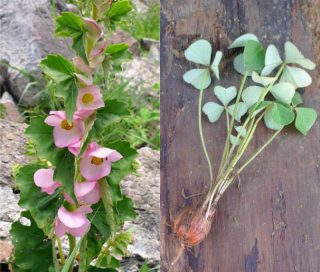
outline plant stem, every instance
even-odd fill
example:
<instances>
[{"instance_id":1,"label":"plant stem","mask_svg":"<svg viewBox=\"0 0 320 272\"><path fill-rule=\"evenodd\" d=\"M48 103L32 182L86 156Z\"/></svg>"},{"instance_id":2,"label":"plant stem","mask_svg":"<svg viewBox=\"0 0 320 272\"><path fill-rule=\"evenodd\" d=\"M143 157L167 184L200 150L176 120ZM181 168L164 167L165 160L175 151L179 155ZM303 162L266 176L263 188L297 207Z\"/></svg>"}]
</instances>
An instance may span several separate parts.
<instances>
[{"instance_id":1,"label":"plant stem","mask_svg":"<svg viewBox=\"0 0 320 272\"><path fill-rule=\"evenodd\" d=\"M52 253L54 266L55 272L60 272L60 267L57 257L57 255L55 247L55 240L53 237L52 242Z\"/></svg>"},{"instance_id":2,"label":"plant stem","mask_svg":"<svg viewBox=\"0 0 320 272\"><path fill-rule=\"evenodd\" d=\"M76 241L75 237L69 234L68 233L69 245L69 255L70 257L72 253L75 248L76 242ZM72 272L73 268L73 266L72 264L69 270L69 272Z\"/></svg>"},{"instance_id":3,"label":"plant stem","mask_svg":"<svg viewBox=\"0 0 320 272\"><path fill-rule=\"evenodd\" d=\"M202 111L202 107L203 91L204 91L203 88L202 88L199 93L198 112L198 126L200 137L201 142L204 153L208 164L209 170L210 180L210 184L212 183L213 179L213 174L211 162L206 146L203 133L202 122L202 114L201 116Z\"/></svg>"},{"instance_id":4,"label":"plant stem","mask_svg":"<svg viewBox=\"0 0 320 272\"><path fill-rule=\"evenodd\" d=\"M110 227L111 235L113 235L116 231L116 226L113 209L113 205L112 198L109 191L109 187L106 179L104 179L99 182L100 184L100 189L101 197L104 207L106 214L106 219Z\"/></svg>"},{"instance_id":5,"label":"plant stem","mask_svg":"<svg viewBox=\"0 0 320 272\"><path fill-rule=\"evenodd\" d=\"M60 259L62 267L65 263L65 259L64 255L61 241L59 237L56 237L58 248Z\"/></svg>"},{"instance_id":6,"label":"plant stem","mask_svg":"<svg viewBox=\"0 0 320 272\"><path fill-rule=\"evenodd\" d=\"M85 272L87 268L87 236L86 234L83 238L83 240L81 242L79 253L80 257L79 266L78 272Z\"/></svg>"}]
</instances>

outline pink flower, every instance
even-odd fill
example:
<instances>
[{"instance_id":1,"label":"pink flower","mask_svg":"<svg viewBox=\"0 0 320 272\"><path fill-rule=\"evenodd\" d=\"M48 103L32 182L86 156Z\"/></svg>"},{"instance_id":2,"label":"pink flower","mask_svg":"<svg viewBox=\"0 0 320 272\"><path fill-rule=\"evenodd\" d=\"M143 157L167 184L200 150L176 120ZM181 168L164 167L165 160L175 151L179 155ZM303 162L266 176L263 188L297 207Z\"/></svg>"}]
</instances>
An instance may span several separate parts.
<instances>
[{"instance_id":1,"label":"pink flower","mask_svg":"<svg viewBox=\"0 0 320 272\"><path fill-rule=\"evenodd\" d=\"M92 50L89 57L90 68L95 68L100 65L103 61L105 57L104 52L107 46L107 42L100 42L102 43L98 43Z\"/></svg>"},{"instance_id":2,"label":"pink flower","mask_svg":"<svg viewBox=\"0 0 320 272\"><path fill-rule=\"evenodd\" d=\"M41 188L41 192L44 192L50 195L52 195L55 191L56 189L62 185L61 183L53 180L54 170L52 169L38 169L34 174L34 181L36 185L37 186Z\"/></svg>"},{"instance_id":3,"label":"pink flower","mask_svg":"<svg viewBox=\"0 0 320 272\"><path fill-rule=\"evenodd\" d=\"M81 88L82 87L88 86L93 84L92 79L91 77L87 77L82 75L83 74L74 73L74 74L78 80L80 84Z\"/></svg>"},{"instance_id":4,"label":"pink flower","mask_svg":"<svg viewBox=\"0 0 320 272\"><path fill-rule=\"evenodd\" d=\"M75 194L80 204L93 204L97 203L100 199L100 187L98 182L96 181L85 181L83 182L76 182L75 185Z\"/></svg>"},{"instance_id":5,"label":"pink flower","mask_svg":"<svg viewBox=\"0 0 320 272\"><path fill-rule=\"evenodd\" d=\"M75 156L77 157L79 154L81 143L81 141L79 141L74 144L68 146L68 148L69 152L70 152Z\"/></svg>"},{"instance_id":6,"label":"pink flower","mask_svg":"<svg viewBox=\"0 0 320 272\"><path fill-rule=\"evenodd\" d=\"M80 237L86 234L89 229L90 225L90 221L87 219L85 214L93 212L91 208L87 206L81 206L75 210L73 211L69 211L64 207L63 206L59 208L55 224L55 231L56 235L60 237L64 235L65 233L69 233L74 236Z\"/></svg>"},{"instance_id":7,"label":"pink flower","mask_svg":"<svg viewBox=\"0 0 320 272\"><path fill-rule=\"evenodd\" d=\"M69 124L67 120L66 115L64 111L50 111L50 115L45 119L45 123L49 125L54 127L54 142L57 147L61 148L70 146L80 141L84 134L84 130L85 130L83 121L79 117L75 115L74 116L72 124Z\"/></svg>"},{"instance_id":8,"label":"pink flower","mask_svg":"<svg viewBox=\"0 0 320 272\"><path fill-rule=\"evenodd\" d=\"M90 76L94 73L93 72L88 65L84 62L82 58L78 56L77 56L72 59L73 63L74 67L75 65L76 70L88 76Z\"/></svg>"},{"instance_id":9,"label":"pink flower","mask_svg":"<svg viewBox=\"0 0 320 272\"><path fill-rule=\"evenodd\" d=\"M78 92L77 105L77 109L81 111L82 110L96 110L96 109L104 107L104 102L102 98L102 95L99 88L96 86L91 85L83 88L80 88Z\"/></svg>"},{"instance_id":10,"label":"pink flower","mask_svg":"<svg viewBox=\"0 0 320 272\"><path fill-rule=\"evenodd\" d=\"M93 41L94 43L100 38L102 34L102 30L101 28L96 21L90 18L83 18L84 24L87 31L86 33L88 37L90 37Z\"/></svg>"},{"instance_id":11,"label":"pink flower","mask_svg":"<svg viewBox=\"0 0 320 272\"><path fill-rule=\"evenodd\" d=\"M107 148L100 147L96 142L92 142L88 147L86 151L84 152L83 157L80 161L80 174L84 177L89 181L95 181L100 179L110 174L111 168L111 163L120 160L122 157L120 153L115 150Z\"/></svg>"}]
</instances>

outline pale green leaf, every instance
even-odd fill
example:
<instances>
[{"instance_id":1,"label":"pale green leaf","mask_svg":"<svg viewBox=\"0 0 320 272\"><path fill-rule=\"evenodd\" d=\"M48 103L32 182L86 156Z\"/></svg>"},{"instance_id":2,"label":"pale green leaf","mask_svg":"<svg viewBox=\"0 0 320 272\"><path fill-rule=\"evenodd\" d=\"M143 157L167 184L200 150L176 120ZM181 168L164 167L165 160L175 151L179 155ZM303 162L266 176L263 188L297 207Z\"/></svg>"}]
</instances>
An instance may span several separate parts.
<instances>
[{"instance_id":1,"label":"pale green leaf","mask_svg":"<svg viewBox=\"0 0 320 272\"><path fill-rule=\"evenodd\" d=\"M214 102L208 102L203 106L202 111L207 115L210 122L213 123L217 121L220 117L223 111L224 111L224 107Z\"/></svg>"},{"instance_id":2,"label":"pale green leaf","mask_svg":"<svg viewBox=\"0 0 320 272\"><path fill-rule=\"evenodd\" d=\"M311 128L315 122L317 118L317 113L314 109L310 108L307 108L299 107L295 109L296 111L296 115L295 126L302 134L307 135L308 132Z\"/></svg>"},{"instance_id":3,"label":"pale green leaf","mask_svg":"<svg viewBox=\"0 0 320 272\"><path fill-rule=\"evenodd\" d=\"M263 91L263 87L257 86L249 86L244 90L242 94L242 98L243 102L247 105L248 108L255 104L259 99Z\"/></svg>"},{"instance_id":4,"label":"pale green leaf","mask_svg":"<svg viewBox=\"0 0 320 272\"><path fill-rule=\"evenodd\" d=\"M295 87L290 83L285 82L281 82L276 84L271 88L271 92L275 99L282 103L290 105L289 104L291 103L295 93Z\"/></svg>"},{"instance_id":5,"label":"pale green leaf","mask_svg":"<svg viewBox=\"0 0 320 272\"><path fill-rule=\"evenodd\" d=\"M261 103L260 101L258 105L255 104L250 107L248 113L249 111L250 116L254 117L255 116L260 113L260 112L266 108L271 104L273 103L270 101L262 101Z\"/></svg>"},{"instance_id":6,"label":"pale green leaf","mask_svg":"<svg viewBox=\"0 0 320 272\"><path fill-rule=\"evenodd\" d=\"M244 60L244 54L242 53L238 55L237 55L234 60L233 63L234 69L239 73L243 75L245 75Z\"/></svg>"},{"instance_id":7,"label":"pale green leaf","mask_svg":"<svg viewBox=\"0 0 320 272\"><path fill-rule=\"evenodd\" d=\"M292 42L288 41L285 44L285 59L286 63L292 63L297 64L301 66L306 69L312 70L316 67L315 63L308 59L304 57L302 53L299 50Z\"/></svg>"},{"instance_id":8,"label":"pale green leaf","mask_svg":"<svg viewBox=\"0 0 320 272\"><path fill-rule=\"evenodd\" d=\"M264 116L264 121L267 128L274 130L278 130L282 128L284 126L280 125L279 125L273 120L272 115L271 109L269 110L267 110Z\"/></svg>"},{"instance_id":9,"label":"pale green leaf","mask_svg":"<svg viewBox=\"0 0 320 272\"><path fill-rule=\"evenodd\" d=\"M263 76L267 76L277 67L281 64L282 64L282 62L281 58L277 49L274 45L269 45L266 52L265 59L265 66L262 71L261 74Z\"/></svg>"},{"instance_id":10,"label":"pale green leaf","mask_svg":"<svg viewBox=\"0 0 320 272\"><path fill-rule=\"evenodd\" d=\"M211 79L209 69L194 69L187 71L183 76L184 81L194 86L197 90L206 89L211 83Z\"/></svg>"},{"instance_id":11,"label":"pale green leaf","mask_svg":"<svg viewBox=\"0 0 320 272\"><path fill-rule=\"evenodd\" d=\"M245 43L244 54L244 67L246 71L254 71L259 72L264 68L265 60L265 55L266 51L263 46L259 42L255 41L249 41Z\"/></svg>"},{"instance_id":12,"label":"pale green leaf","mask_svg":"<svg viewBox=\"0 0 320 272\"><path fill-rule=\"evenodd\" d=\"M211 66L211 68L213 71L215 75L218 80L220 79L219 70L219 65L223 56L223 53L221 51L217 51L214 58L213 62Z\"/></svg>"},{"instance_id":13,"label":"pale green leaf","mask_svg":"<svg viewBox=\"0 0 320 272\"><path fill-rule=\"evenodd\" d=\"M228 87L230 88L225 88L221 86L216 86L214 89L214 93L224 106L227 106L237 95L237 91L235 87L234 86Z\"/></svg>"},{"instance_id":14,"label":"pale green leaf","mask_svg":"<svg viewBox=\"0 0 320 272\"><path fill-rule=\"evenodd\" d=\"M230 141L232 145L240 145L241 141L242 143L242 138L244 138L246 136L247 132L246 128L242 126L239 126L235 127L235 129L238 133L238 135L240 134L239 138L238 136L235 136L231 134L230 137Z\"/></svg>"},{"instance_id":15,"label":"pale green leaf","mask_svg":"<svg viewBox=\"0 0 320 272\"><path fill-rule=\"evenodd\" d=\"M292 102L293 106L297 106L303 103L303 101L302 97L299 92L296 91L292 100Z\"/></svg>"},{"instance_id":16,"label":"pale green leaf","mask_svg":"<svg viewBox=\"0 0 320 272\"><path fill-rule=\"evenodd\" d=\"M238 133L238 135L239 133L241 137L246 137L247 133L247 131L245 127L241 126L236 126L235 128Z\"/></svg>"},{"instance_id":17,"label":"pale green leaf","mask_svg":"<svg viewBox=\"0 0 320 272\"><path fill-rule=\"evenodd\" d=\"M252 75L252 80L256 83L260 84L264 86L266 86L274 82L275 82L276 78L274 77L267 77L261 76L255 72L253 72Z\"/></svg>"},{"instance_id":18,"label":"pale green leaf","mask_svg":"<svg viewBox=\"0 0 320 272\"><path fill-rule=\"evenodd\" d=\"M212 49L211 44L207 41L202 39L196 41L189 46L185 52L185 55L186 59L195 63L206 65L210 65Z\"/></svg>"},{"instance_id":19,"label":"pale green leaf","mask_svg":"<svg viewBox=\"0 0 320 272\"><path fill-rule=\"evenodd\" d=\"M254 41L258 42L258 38L253 34L251 33L247 33L245 34L244 34L235 39L229 47L229 49L233 48L244 47L247 41Z\"/></svg>"},{"instance_id":20,"label":"pale green leaf","mask_svg":"<svg viewBox=\"0 0 320 272\"><path fill-rule=\"evenodd\" d=\"M282 126L290 124L294 119L295 118L295 114L294 113L290 108L283 105L279 103L275 102L272 107L271 110L271 116L273 120L277 125Z\"/></svg>"},{"instance_id":21,"label":"pale green leaf","mask_svg":"<svg viewBox=\"0 0 320 272\"><path fill-rule=\"evenodd\" d=\"M245 103L241 102L239 104L238 102L237 111L235 113L235 120L239 122L241 121L241 117L246 114L248 108L247 107ZM228 107L228 111L231 116L233 116L235 109L235 105L237 104L234 104Z\"/></svg>"},{"instance_id":22,"label":"pale green leaf","mask_svg":"<svg viewBox=\"0 0 320 272\"><path fill-rule=\"evenodd\" d=\"M286 66L286 68L284 70L280 79L280 82L287 82L292 83L295 87L296 88L303 88L308 86L312 83L312 79L308 73L304 70L300 68L296 67Z\"/></svg>"},{"instance_id":23,"label":"pale green leaf","mask_svg":"<svg viewBox=\"0 0 320 272\"><path fill-rule=\"evenodd\" d=\"M230 140L231 144L237 146L241 144L242 139L238 138L237 140L237 137L231 134L230 136Z\"/></svg>"}]
</instances>

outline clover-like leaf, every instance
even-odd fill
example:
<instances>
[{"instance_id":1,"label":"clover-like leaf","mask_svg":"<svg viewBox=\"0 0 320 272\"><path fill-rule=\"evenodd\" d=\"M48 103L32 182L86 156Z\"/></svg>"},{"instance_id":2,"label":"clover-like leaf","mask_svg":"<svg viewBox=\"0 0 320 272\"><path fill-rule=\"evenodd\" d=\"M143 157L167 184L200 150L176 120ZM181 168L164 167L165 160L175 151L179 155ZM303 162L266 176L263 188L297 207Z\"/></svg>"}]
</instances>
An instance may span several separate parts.
<instances>
[{"instance_id":1,"label":"clover-like leaf","mask_svg":"<svg viewBox=\"0 0 320 272\"><path fill-rule=\"evenodd\" d=\"M207 115L210 122L213 123L217 121L220 117L224 110L224 107L214 102L208 102L202 107L202 111Z\"/></svg>"},{"instance_id":2,"label":"clover-like leaf","mask_svg":"<svg viewBox=\"0 0 320 272\"><path fill-rule=\"evenodd\" d=\"M214 91L214 93L223 105L226 106L237 96L237 92L236 87L232 86L228 88L225 88L221 86L215 86Z\"/></svg>"},{"instance_id":3,"label":"clover-like leaf","mask_svg":"<svg viewBox=\"0 0 320 272\"><path fill-rule=\"evenodd\" d=\"M312 79L308 73L304 70L300 68L296 67L286 66L286 67L283 72L280 79L280 82L287 82L292 83L295 87L296 88L301 88L309 86L312 82Z\"/></svg>"},{"instance_id":4,"label":"clover-like leaf","mask_svg":"<svg viewBox=\"0 0 320 272\"><path fill-rule=\"evenodd\" d=\"M314 109L310 108L300 107L295 108L296 114L295 126L302 134L307 135L308 132L311 128L315 122L317 118L317 113Z\"/></svg>"},{"instance_id":5,"label":"clover-like leaf","mask_svg":"<svg viewBox=\"0 0 320 272\"><path fill-rule=\"evenodd\" d=\"M305 58L301 52L299 50L292 42L288 41L285 44L285 59L286 63L290 63L297 64L306 69L312 70L317 66L309 59Z\"/></svg>"},{"instance_id":6,"label":"clover-like leaf","mask_svg":"<svg viewBox=\"0 0 320 272\"><path fill-rule=\"evenodd\" d=\"M301 94L296 91L293 97L292 101L292 105L295 107L303 103L303 100Z\"/></svg>"},{"instance_id":7,"label":"clover-like leaf","mask_svg":"<svg viewBox=\"0 0 320 272\"><path fill-rule=\"evenodd\" d=\"M263 91L263 87L257 86L249 86L243 91L242 95L242 99L243 101L246 105L249 108L257 102L258 102L259 99Z\"/></svg>"},{"instance_id":8,"label":"clover-like leaf","mask_svg":"<svg viewBox=\"0 0 320 272\"><path fill-rule=\"evenodd\" d=\"M184 81L194 86L197 90L206 89L211 83L211 79L209 69L194 69L187 71L183 76Z\"/></svg>"},{"instance_id":9,"label":"clover-like leaf","mask_svg":"<svg viewBox=\"0 0 320 272\"><path fill-rule=\"evenodd\" d=\"M256 83L260 84L264 86L266 86L274 82L275 82L276 78L277 77L269 77L261 76L257 73L255 72L256 71L252 72L252 80Z\"/></svg>"},{"instance_id":10,"label":"clover-like leaf","mask_svg":"<svg viewBox=\"0 0 320 272\"><path fill-rule=\"evenodd\" d=\"M235 113L235 120L239 122L241 121L241 117L246 114L246 113L248 109L245 103L241 102L239 102L237 107L237 111ZM234 104L228 107L228 111L231 116L233 116L235 109L236 104Z\"/></svg>"},{"instance_id":11,"label":"clover-like leaf","mask_svg":"<svg viewBox=\"0 0 320 272\"><path fill-rule=\"evenodd\" d=\"M278 83L273 86L272 85L271 91L272 95L276 98L274 99L278 100L278 101L288 105L291 103L295 93L295 87L290 83L285 82L282 82Z\"/></svg>"},{"instance_id":12,"label":"clover-like leaf","mask_svg":"<svg viewBox=\"0 0 320 272\"><path fill-rule=\"evenodd\" d=\"M270 75L275 68L282 64L282 60L277 49L273 44L269 45L266 51L265 60L265 66L262 71L261 74L262 76L266 76Z\"/></svg>"},{"instance_id":13,"label":"clover-like leaf","mask_svg":"<svg viewBox=\"0 0 320 272\"><path fill-rule=\"evenodd\" d=\"M261 101L263 102L256 103L249 108L248 112L251 117L254 117L255 116L268 107L269 105L273 103L274 102L268 101Z\"/></svg>"},{"instance_id":14,"label":"clover-like leaf","mask_svg":"<svg viewBox=\"0 0 320 272\"><path fill-rule=\"evenodd\" d=\"M254 71L259 72L264 68L265 60L265 55L266 51L264 47L259 42L250 40L246 42L244 50L244 67L246 71Z\"/></svg>"},{"instance_id":15,"label":"clover-like leaf","mask_svg":"<svg viewBox=\"0 0 320 272\"><path fill-rule=\"evenodd\" d=\"M185 54L186 59L195 63L200 64L206 65L210 65L212 50L211 44L208 41L201 39L199 40L198 40L193 43L186 49Z\"/></svg>"},{"instance_id":16,"label":"clover-like leaf","mask_svg":"<svg viewBox=\"0 0 320 272\"><path fill-rule=\"evenodd\" d=\"M244 54L242 53L238 55L237 55L234 60L233 63L234 69L239 73L242 75L245 75L245 71L246 73L244 66Z\"/></svg>"},{"instance_id":17,"label":"clover-like leaf","mask_svg":"<svg viewBox=\"0 0 320 272\"><path fill-rule=\"evenodd\" d=\"M264 121L267 128L274 130L278 130L284 127L282 126L284 125L280 125L276 123L273 119L272 114L272 109L270 109L266 111L264 117Z\"/></svg>"},{"instance_id":18,"label":"clover-like leaf","mask_svg":"<svg viewBox=\"0 0 320 272\"><path fill-rule=\"evenodd\" d=\"M217 51L215 55L214 59L211 65L211 69L212 69L215 75L218 80L220 79L219 70L219 65L223 56L223 53L221 51Z\"/></svg>"},{"instance_id":19,"label":"clover-like leaf","mask_svg":"<svg viewBox=\"0 0 320 272\"><path fill-rule=\"evenodd\" d=\"M238 133L239 137L237 136L235 136L231 134L230 137L230 141L232 145L240 145L242 141L242 137L243 138L247 135L247 131L245 127L241 126L239 126L235 127L235 128Z\"/></svg>"},{"instance_id":20,"label":"clover-like leaf","mask_svg":"<svg viewBox=\"0 0 320 272\"><path fill-rule=\"evenodd\" d=\"M246 42L250 41L254 41L258 42L258 39L254 34L250 33L245 33L247 34L244 34L235 39L229 47L229 49L233 48L244 47L246 43Z\"/></svg>"},{"instance_id":21,"label":"clover-like leaf","mask_svg":"<svg viewBox=\"0 0 320 272\"><path fill-rule=\"evenodd\" d=\"M275 102L272 107L271 110L271 116L273 120L277 125L282 126L290 124L293 120L294 120L295 116L294 112L292 111L290 107L283 105L277 102Z\"/></svg>"}]
</instances>

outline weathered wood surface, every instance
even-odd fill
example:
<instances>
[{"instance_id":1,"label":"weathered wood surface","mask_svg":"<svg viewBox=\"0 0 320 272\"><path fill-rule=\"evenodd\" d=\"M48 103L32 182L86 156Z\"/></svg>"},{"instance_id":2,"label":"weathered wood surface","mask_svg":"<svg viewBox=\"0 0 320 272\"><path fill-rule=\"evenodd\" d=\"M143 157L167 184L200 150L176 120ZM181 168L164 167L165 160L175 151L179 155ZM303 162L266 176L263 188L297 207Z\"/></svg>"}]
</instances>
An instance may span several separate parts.
<instances>
[{"instance_id":1,"label":"weathered wood surface","mask_svg":"<svg viewBox=\"0 0 320 272\"><path fill-rule=\"evenodd\" d=\"M213 44L214 51L221 49L231 60L227 47L234 38L246 32L254 32L265 44L274 43L280 50L286 40L292 40L306 56L317 60L319 69L319 24L320 5L318 0L307 3L301 0L162 0L161 29L161 187L161 247L162 271L168 271L167 267L176 255L179 246L168 224L186 202L179 193L184 189L190 194L200 193L206 190L208 183L208 172L206 162L200 144L197 129L197 91L183 82L182 75L192 66L184 59L183 52L191 42L201 37L210 40ZM320 272L320 124L319 120L306 138L292 129L287 129L241 176L242 183L239 188L234 184L221 199L211 232L201 245L185 253L173 271L186 272L190 271L199 272L270 272ZM224 121L215 126L204 120L204 128L208 146L216 172L225 134ZM314 82L311 87L306 88L304 98L305 104L315 107L320 113L319 70L311 72ZM235 84L239 86L240 77L230 72L231 63L222 71L223 79L219 84L227 86ZM249 149L260 145L271 133L261 125ZM205 94L205 102L213 98L212 91L208 90ZM201 196L193 198L194 203L202 200Z\"/></svg>"}]
</instances>

